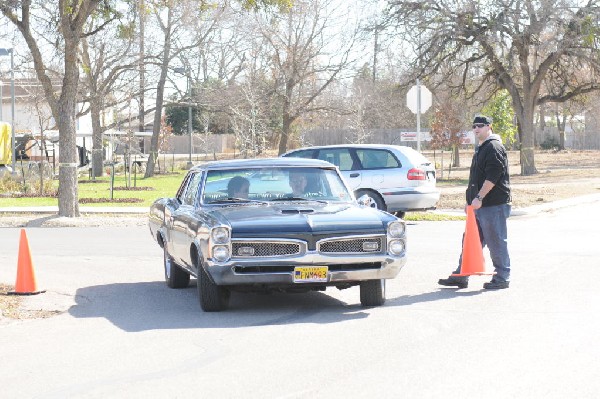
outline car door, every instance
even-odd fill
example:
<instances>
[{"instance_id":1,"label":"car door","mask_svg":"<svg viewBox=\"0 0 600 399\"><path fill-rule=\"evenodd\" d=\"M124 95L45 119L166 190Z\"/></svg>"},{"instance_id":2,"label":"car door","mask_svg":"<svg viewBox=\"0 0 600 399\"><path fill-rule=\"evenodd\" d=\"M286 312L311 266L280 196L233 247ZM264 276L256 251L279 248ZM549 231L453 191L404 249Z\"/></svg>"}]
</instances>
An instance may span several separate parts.
<instances>
[{"instance_id":1,"label":"car door","mask_svg":"<svg viewBox=\"0 0 600 399\"><path fill-rule=\"evenodd\" d=\"M401 164L392 152L384 149L368 148L357 148L354 153L360 162L360 172L362 176L361 181L361 188L368 188L380 191L387 188L397 187L402 183L399 181Z\"/></svg>"},{"instance_id":2,"label":"car door","mask_svg":"<svg viewBox=\"0 0 600 399\"><path fill-rule=\"evenodd\" d=\"M173 252L171 254L175 261L181 265L191 267L190 247L195 235L196 226L195 213L200 182L202 178L202 172L196 172L189 178L189 182L182 196L182 204L171 214L171 236ZM190 232L194 230L193 234Z\"/></svg>"},{"instance_id":3,"label":"car door","mask_svg":"<svg viewBox=\"0 0 600 399\"><path fill-rule=\"evenodd\" d=\"M355 190L360 187L362 179L362 175L359 167L359 163L350 148L321 148L317 155L318 159L324 160L337 166L340 170L344 178L352 190Z\"/></svg>"}]
</instances>

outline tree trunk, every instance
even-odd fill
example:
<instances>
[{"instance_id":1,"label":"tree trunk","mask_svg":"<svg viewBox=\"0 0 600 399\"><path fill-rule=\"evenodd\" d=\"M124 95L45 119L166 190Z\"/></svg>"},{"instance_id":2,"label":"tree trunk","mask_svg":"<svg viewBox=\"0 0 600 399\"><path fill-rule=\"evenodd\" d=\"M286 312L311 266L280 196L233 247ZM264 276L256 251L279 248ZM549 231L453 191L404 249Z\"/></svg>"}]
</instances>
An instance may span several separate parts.
<instances>
[{"instance_id":1,"label":"tree trunk","mask_svg":"<svg viewBox=\"0 0 600 399\"><path fill-rule=\"evenodd\" d=\"M454 156L454 161L452 166L455 167L460 167L460 158L459 145L455 145L453 146Z\"/></svg>"},{"instance_id":2,"label":"tree trunk","mask_svg":"<svg viewBox=\"0 0 600 399\"><path fill-rule=\"evenodd\" d=\"M161 126L161 120L164 97L164 89L168 64L167 60L167 64L163 66L163 71L159 80L157 90L156 105L153 123L153 132L150 144L150 152L145 175L146 178L154 176L154 165L158 156L158 145Z\"/></svg>"},{"instance_id":3,"label":"tree trunk","mask_svg":"<svg viewBox=\"0 0 600 399\"><path fill-rule=\"evenodd\" d=\"M557 125L559 137L559 150L564 150L565 148L565 136L566 120L566 116L563 117L562 120L558 110L558 106L557 105L556 118Z\"/></svg>"},{"instance_id":4,"label":"tree trunk","mask_svg":"<svg viewBox=\"0 0 600 399\"><path fill-rule=\"evenodd\" d=\"M278 155L281 155L287 151L288 138L289 138L291 127L291 123L292 123L291 119L288 114L284 114L283 116L283 120L281 136L280 140L279 145Z\"/></svg>"},{"instance_id":5,"label":"tree trunk","mask_svg":"<svg viewBox=\"0 0 600 399\"><path fill-rule=\"evenodd\" d=\"M532 175L538 173L535 166L534 149L533 106L525 108L520 118L520 126L522 130L522 140L520 153L521 169L521 174L524 176Z\"/></svg>"},{"instance_id":6,"label":"tree trunk","mask_svg":"<svg viewBox=\"0 0 600 399\"><path fill-rule=\"evenodd\" d=\"M278 155L281 155L287 151L287 147L289 139L291 132L291 126L295 118L291 114L291 99L293 94L293 90L295 86L293 79L288 79L286 82L285 97L283 103L282 112L283 116L281 137L280 139L279 146Z\"/></svg>"},{"instance_id":7,"label":"tree trunk","mask_svg":"<svg viewBox=\"0 0 600 399\"><path fill-rule=\"evenodd\" d=\"M144 42L145 36L145 9L144 0L140 0L139 9L140 36L139 39L139 48L140 52L139 57L139 67L140 79L139 83L140 95L138 100L139 102L139 111L138 116L139 126L138 128L141 133L145 130L145 107L144 103L145 91L145 64L144 66L145 48ZM141 147L142 152L145 150L142 145L142 149Z\"/></svg>"},{"instance_id":8,"label":"tree trunk","mask_svg":"<svg viewBox=\"0 0 600 399\"><path fill-rule=\"evenodd\" d=\"M165 35L163 45L163 50L161 64L161 70L159 80L157 84L156 103L153 125L153 131L150 143L149 157L146 168L145 179L154 176L154 166L158 156L158 151L159 137L161 129L162 112L164 97L165 86L171 54L171 46L172 10L169 8L167 12L167 24L163 31Z\"/></svg>"},{"instance_id":9,"label":"tree trunk","mask_svg":"<svg viewBox=\"0 0 600 399\"><path fill-rule=\"evenodd\" d=\"M90 113L92 124L92 142L93 140L92 152L91 171L93 177L98 177L103 175L103 153L102 138L101 115L101 103L96 93L92 93L92 98L90 101Z\"/></svg>"},{"instance_id":10,"label":"tree trunk","mask_svg":"<svg viewBox=\"0 0 600 399\"><path fill-rule=\"evenodd\" d=\"M60 148L59 149L59 168L58 215L65 217L79 217L77 174L79 165L76 144L76 120L77 90L79 78L79 72L77 60L77 47L78 41L65 34L65 54L63 86L58 103L58 123Z\"/></svg>"}]
</instances>

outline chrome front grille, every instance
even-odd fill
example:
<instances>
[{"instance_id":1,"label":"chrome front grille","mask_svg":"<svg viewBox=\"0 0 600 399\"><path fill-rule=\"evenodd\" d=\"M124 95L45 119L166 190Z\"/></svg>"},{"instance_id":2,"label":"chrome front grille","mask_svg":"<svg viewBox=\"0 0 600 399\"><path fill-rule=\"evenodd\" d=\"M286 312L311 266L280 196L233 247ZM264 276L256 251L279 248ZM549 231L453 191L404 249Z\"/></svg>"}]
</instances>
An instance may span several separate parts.
<instances>
[{"instance_id":1,"label":"chrome front grille","mask_svg":"<svg viewBox=\"0 0 600 399\"><path fill-rule=\"evenodd\" d=\"M335 254L364 253L381 253L383 250L383 237L363 237L359 238L348 238L344 239L330 240L319 243L318 251L322 253Z\"/></svg>"},{"instance_id":2,"label":"chrome front grille","mask_svg":"<svg viewBox=\"0 0 600 399\"><path fill-rule=\"evenodd\" d=\"M299 243L291 242L241 242L237 241L232 243L232 255L235 257L243 257L247 258L260 257L268 257L287 256L298 255L301 251L301 247Z\"/></svg>"}]
</instances>

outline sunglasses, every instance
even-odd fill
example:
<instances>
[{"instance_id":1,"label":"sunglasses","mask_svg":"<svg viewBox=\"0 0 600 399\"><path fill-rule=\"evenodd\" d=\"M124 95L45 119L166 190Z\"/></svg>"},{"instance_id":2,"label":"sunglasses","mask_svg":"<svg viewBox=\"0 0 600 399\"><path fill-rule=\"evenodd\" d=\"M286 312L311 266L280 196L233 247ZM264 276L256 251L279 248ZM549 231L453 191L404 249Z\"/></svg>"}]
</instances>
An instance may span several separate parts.
<instances>
[{"instance_id":1,"label":"sunglasses","mask_svg":"<svg viewBox=\"0 0 600 399\"><path fill-rule=\"evenodd\" d=\"M477 128L481 128L487 125L483 123L474 123L472 126L473 129Z\"/></svg>"}]
</instances>

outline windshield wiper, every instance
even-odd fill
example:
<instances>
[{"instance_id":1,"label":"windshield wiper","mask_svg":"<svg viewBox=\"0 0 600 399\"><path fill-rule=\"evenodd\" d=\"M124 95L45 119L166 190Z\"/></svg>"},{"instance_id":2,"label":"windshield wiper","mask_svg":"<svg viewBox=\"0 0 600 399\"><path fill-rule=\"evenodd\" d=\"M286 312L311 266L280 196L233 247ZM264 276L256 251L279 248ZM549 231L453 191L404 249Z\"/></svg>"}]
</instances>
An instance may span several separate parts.
<instances>
[{"instance_id":1,"label":"windshield wiper","mask_svg":"<svg viewBox=\"0 0 600 399\"><path fill-rule=\"evenodd\" d=\"M327 203L327 201L312 198L296 197L281 197L272 199L271 198L271 202L278 201L312 201L320 203Z\"/></svg>"},{"instance_id":2,"label":"windshield wiper","mask_svg":"<svg viewBox=\"0 0 600 399\"><path fill-rule=\"evenodd\" d=\"M249 199L230 197L229 198L210 201L206 203L211 204L215 204L236 203L247 203L245 202L252 203L256 203L265 204L266 202L264 201Z\"/></svg>"}]
</instances>

